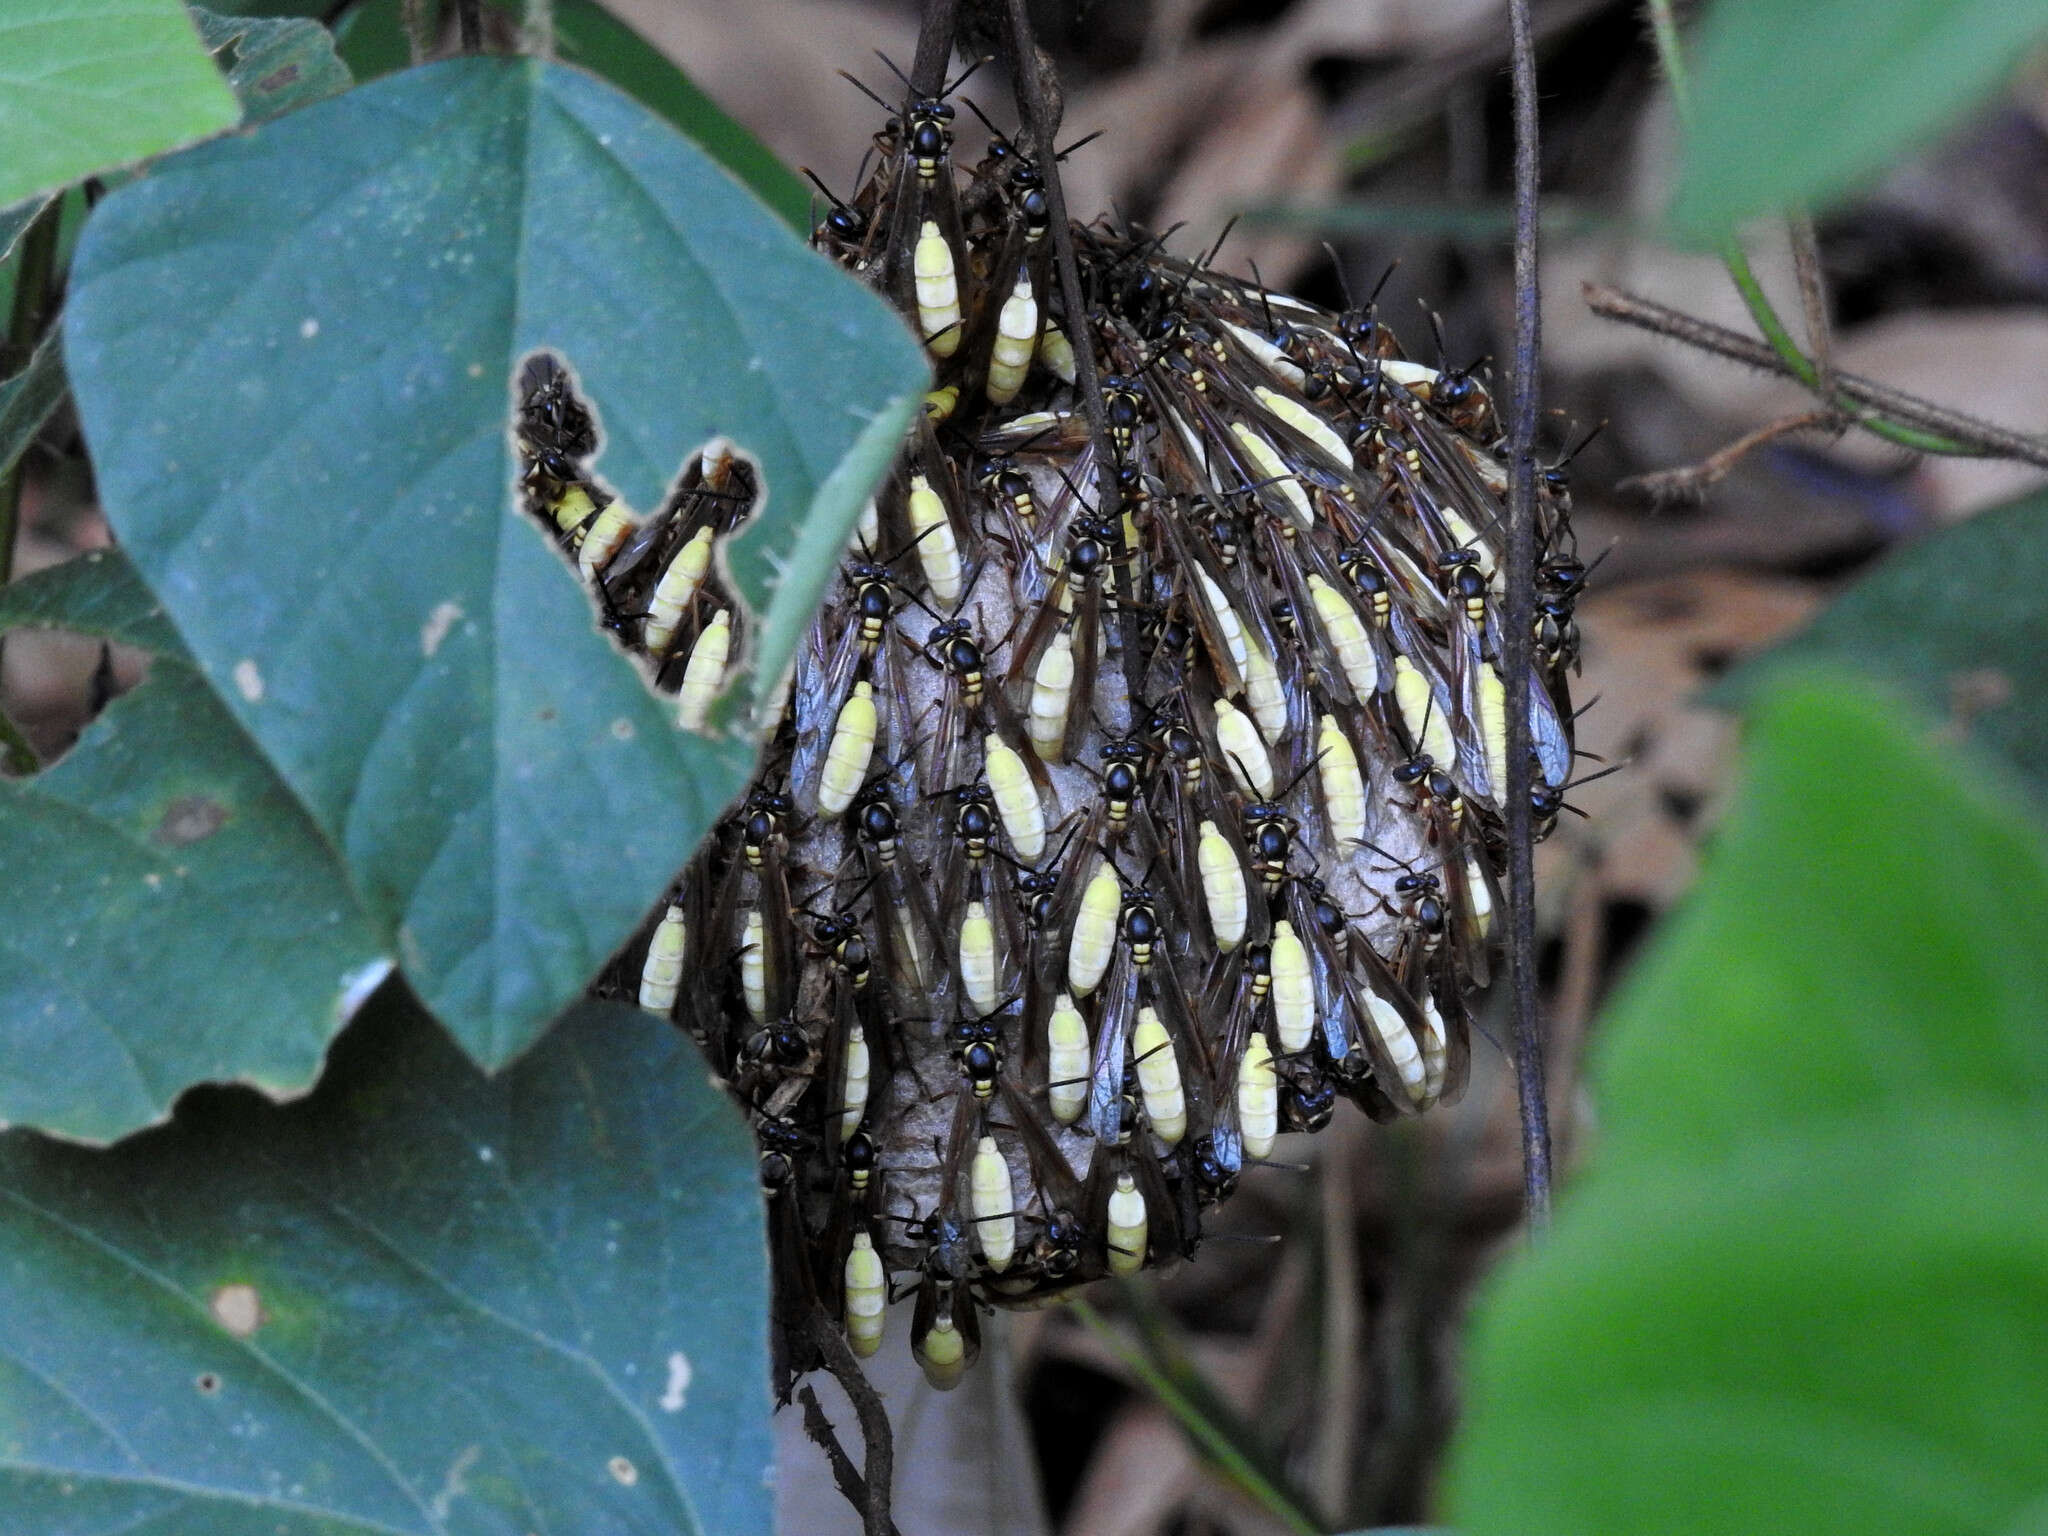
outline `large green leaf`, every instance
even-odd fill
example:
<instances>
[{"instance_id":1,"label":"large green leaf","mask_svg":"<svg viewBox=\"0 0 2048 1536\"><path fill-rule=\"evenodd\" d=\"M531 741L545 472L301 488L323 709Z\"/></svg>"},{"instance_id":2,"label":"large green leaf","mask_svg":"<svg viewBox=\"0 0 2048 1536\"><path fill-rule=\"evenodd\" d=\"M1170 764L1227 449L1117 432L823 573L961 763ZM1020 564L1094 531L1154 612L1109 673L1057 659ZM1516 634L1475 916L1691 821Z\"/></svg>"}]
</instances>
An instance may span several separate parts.
<instances>
[{"instance_id":1,"label":"large green leaf","mask_svg":"<svg viewBox=\"0 0 2048 1536\"><path fill-rule=\"evenodd\" d=\"M685 735L639 673L597 630L591 602L555 551L513 507L508 411L521 358L545 346L575 365L607 431L597 470L634 505L650 509L703 442L727 435L760 463L767 504L731 555L741 593L762 615L755 658L765 676L788 660L867 490L895 452L925 376L913 339L885 306L807 249L693 146L633 102L577 71L527 60L474 58L396 75L180 157L102 204L75 259L65 353L110 520L212 683L346 861L354 886L423 997L479 1061L495 1066L522 1050L614 951L746 778L749 742Z\"/></svg>"},{"instance_id":2,"label":"large green leaf","mask_svg":"<svg viewBox=\"0 0 2048 1536\"><path fill-rule=\"evenodd\" d=\"M0 1528L26 1536L519 1536L527 1531L599 1536L766 1536L770 1523L765 1251L749 1135L685 1038L647 1015L617 1005L585 1007L502 1079L484 1080L416 1010L382 999L337 1048L329 1079L308 1102L281 1110L237 1093L207 1093L181 1109L174 1123L105 1153L63 1148L17 1130L0 1140Z\"/></svg>"},{"instance_id":3,"label":"large green leaf","mask_svg":"<svg viewBox=\"0 0 2048 1536\"><path fill-rule=\"evenodd\" d=\"M0 779L0 964L7 1004L0 1012L0 1121L30 1124L101 1142L165 1117L181 1091L203 1079L240 1079L277 1094L303 1092L318 1074L330 1041L391 965L385 949L352 893L333 851L191 666L161 613L119 555L103 551L0 588L0 627L56 627L144 646L156 653L148 680L113 703L60 762L29 779Z\"/></svg>"},{"instance_id":4,"label":"large green leaf","mask_svg":"<svg viewBox=\"0 0 2048 1536\"><path fill-rule=\"evenodd\" d=\"M1453 1522L1470 1536L1656 1531L1673 1536L1872 1531L1894 1536L2009 1532L2048 1486L2048 945L2048 852L2039 830L1956 749L1918 738L1916 726L1835 673L1772 689L1756 709L1745 780L1698 889L1602 1024L1598 1080L1603 1132L1589 1168L1566 1193L1549 1245L1503 1274L1477 1316L1469 1417L1455 1456Z\"/></svg>"},{"instance_id":5,"label":"large green leaf","mask_svg":"<svg viewBox=\"0 0 2048 1536\"><path fill-rule=\"evenodd\" d=\"M1693 236L1714 236L1750 216L1795 205L1818 203L1877 171L1900 152L1944 126L1982 98L2013 65L2030 42L2048 31L2048 0L1719 0L1701 27L1697 96L1673 218Z\"/></svg>"},{"instance_id":6,"label":"large green leaf","mask_svg":"<svg viewBox=\"0 0 2048 1536\"><path fill-rule=\"evenodd\" d=\"M0 197L0 206L64 185L93 173L167 150L233 125L239 115L234 97L216 70L179 0L6 0L0 7Z\"/></svg>"},{"instance_id":7,"label":"large green leaf","mask_svg":"<svg viewBox=\"0 0 2048 1536\"><path fill-rule=\"evenodd\" d=\"M2042 805L2048 807L2048 601L2048 494L2037 494L1901 548L1832 603L1808 629L1728 675L1706 696L1711 703L1739 707L1782 670L1820 663L1857 668L1916 699L1933 713L1967 723L1974 738L1999 751L2028 778Z\"/></svg>"}]
</instances>

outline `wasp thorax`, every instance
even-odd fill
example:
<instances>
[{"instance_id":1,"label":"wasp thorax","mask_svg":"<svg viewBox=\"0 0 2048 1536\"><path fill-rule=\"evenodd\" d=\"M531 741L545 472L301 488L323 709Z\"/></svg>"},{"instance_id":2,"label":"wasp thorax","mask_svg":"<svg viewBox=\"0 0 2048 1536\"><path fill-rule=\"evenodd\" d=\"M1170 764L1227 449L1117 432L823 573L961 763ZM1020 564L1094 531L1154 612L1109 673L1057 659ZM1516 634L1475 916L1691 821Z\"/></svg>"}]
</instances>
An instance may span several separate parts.
<instances>
[{"instance_id":1,"label":"wasp thorax","mask_svg":"<svg viewBox=\"0 0 2048 1536\"><path fill-rule=\"evenodd\" d=\"M1455 1101L1467 1076L1470 995L1489 978L1504 856L1503 472L1481 378L1406 360L1369 304L1333 313L1165 254L1136 231L1075 226L1079 304L1055 274L1042 173L1006 143L968 173L951 162L950 107L920 97L879 137L886 159L818 228L818 245L889 289L938 372L925 414L863 516L762 739L759 776L605 980L693 1031L760 1129L783 1306L832 1309L862 1353L881 1344L881 1299L892 1286L919 1296L909 1344L934 1382L954 1381L979 1351L979 1311L1195 1253L1205 1215L1286 1132L1319 1130L1345 1097L1381 1120ZM535 517L581 559L611 626L640 650L689 729L703 729L749 636L717 551L748 515L756 491L743 459L708 450L654 516L613 515L588 468L597 434L560 363L536 359L521 378L522 493ZM1532 698L1532 808L1542 831L1566 808L1576 601L1584 587L1559 484L1544 487ZM1074 354L1087 351L1101 398L1080 398Z\"/></svg>"}]
</instances>

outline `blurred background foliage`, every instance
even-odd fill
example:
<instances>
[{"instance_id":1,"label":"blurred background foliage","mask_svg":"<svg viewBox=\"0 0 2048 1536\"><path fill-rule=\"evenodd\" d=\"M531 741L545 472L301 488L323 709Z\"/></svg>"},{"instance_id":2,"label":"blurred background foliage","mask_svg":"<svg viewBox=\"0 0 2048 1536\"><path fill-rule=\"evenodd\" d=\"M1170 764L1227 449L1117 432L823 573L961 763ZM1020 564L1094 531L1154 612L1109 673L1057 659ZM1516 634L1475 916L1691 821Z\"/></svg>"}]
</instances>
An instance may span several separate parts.
<instances>
[{"instance_id":1,"label":"blurred background foliage","mask_svg":"<svg viewBox=\"0 0 2048 1536\"><path fill-rule=\"evenodd\" d=\"M2037 1530L2048 1489L2043 1103L2047 914L2038 816L2048 765L2048 506L2042 470L2013 460L1917 457L1862 433L1778 436L1657 502L1626 483L1704 461L1808 406L1796 384L1594 316L1581 285L1603 283L1752 335L1750 310L1709 248L1724 221L1810 201L1822 313L1806 314L1783 219L1743 227L1758 286L1830 370L1863 375L2037 438L2048 430L2048 75L2040 3L1734 3L1680 10L1696 101L1680 112L1635 0L1535 0L1543 111L1545 396L1554 455L1603 426L1571 464L1581 551L1606 555L1584 604L1583 748L1627 770L1588 785L1538 859L1552 1106L1568 1186L1554 1242L1525 1259L1511 1075L1485 1051L1464 1105L1420 1125L1341 1125L1252 1177L1199 1264L1069 1309L1014 1318L992 1368L943 1401L882 1373L898 1426L901 1529L1198 1536L1455 1521L1469 1531ZM1186 229L1190 248L1246 213L1221 260L1329 305L1372 289L1412 353L1468 361L1504 353L1509 321L1506 24L1493 0L1158 0L1034 9L1067 83L1066 134L1104 133L1066 164L1070 204ZM557 0L553 45L694 135L795 225L810 213L797 165L850 188L877 116L835 69L887 88L874 48L907 63L917 19L900 0ZM31 429L16 570L37 570L106 540L68 407ZM74 735L100 650L72 636L17 634L5 647L5 711L46 757ZM398 2L250 4L217 9L331 19L339 58L360 81L408 63ZM781 1498L787 1530L853 1528L807 1445L785 1432ZM513 47L527 15L509 4L488 14L493 47ZM59 267L84 208L64 199Z\"/></svg>"}]
</instances>

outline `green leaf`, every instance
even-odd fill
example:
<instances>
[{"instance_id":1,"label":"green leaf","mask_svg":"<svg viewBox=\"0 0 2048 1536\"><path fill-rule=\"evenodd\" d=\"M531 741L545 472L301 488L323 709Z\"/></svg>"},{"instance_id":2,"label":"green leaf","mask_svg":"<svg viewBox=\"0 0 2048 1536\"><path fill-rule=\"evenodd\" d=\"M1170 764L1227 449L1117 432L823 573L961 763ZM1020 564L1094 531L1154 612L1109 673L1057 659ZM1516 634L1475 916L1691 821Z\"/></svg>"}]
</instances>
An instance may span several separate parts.
<instances>
[{"instance_id":1,"label":"green leaf","mask_svg":"<svg viewBox=\"0 0 2048 1536\"><path fill-rule=\"evenodd\" d=\"M2048 558L2048 493L2039 493L1898 549L1832 603L1807 630L1728 675L1706 695L1708 702L1739 709L1783 670L1820 663L1855 668L1912 697L1938 716L1966 721L1973 738L2000 753L2026 777L2043 806L2048 806Z\"/></svg>"},{"instance_id":2,"label":"green leaf","mask_svg":"<svg viewBox=\"0 0 2048 1536\"><path fill-rule=\"evenodd\" d=\"M471 58L397 75L180 157L100 205L74 264L65 351L109 519L217 691L347 863L354 887L421 995L479 1061L495 1067L523 1050L612 954L747 777L751 745L684 734L638 670L598 632L590 597L515 504L508 414L520 360L545 346L575 365L607 431L597 469L632 505L651 510L690 456L716 434L731 438L760 464L767 504L731 555L741 595L764 615L754 660L771 677L789 658L868 488L894 454L925 378L916 344L886 306L805 247L668 125L582 73L529 60Z\"/></svg>"},{"instance_id":3,"label":"green leaf","mask_svg":"<svg viewBox=\"0 0 2048 1536\"><path fill-rule=\"evenodd\" d=\"M102 170L154 155L234 125L238 116L235 99L215 68L179 0L10 0L0 14L0 145L0 205L57 188Z\"/></svg>"},{"instance_id":4,"label":"green leaf","mask_svg":"<svg viewBox=\"0 0 2048 1536\"><path fill-rule=\"evenodd\" d=\"M0 586L0 629L19 627L62 630L125 644L190 667L192 659L159 604L121 550L105 547Z\"/></svg>"},{"instance_id":5,"label":"green leaf","mask_svg":"<svg viewBox=\"0 0 2048 1536\"><path fill-rule=\"evenodd\" d=\"M65 379L59 334L54 328L37 346L22 372L0 383L0 479L12 470L65 396Z\"/></svg>"},{"instance_id":6,"label":"green leaf","mask_svg":"<svg viewBox=\"0 0 2048 1536\"><path fill-rule=\"evenodd\" d=\"M2048 1142L2040 1132L2048 1107L2048 844L1960 751L1919 738L1914 725L1837 673L1774 687L1756 707L1745 779L1699 886L1600 1027L1601 1138L1590 1166L1567 1191L1547 1247L1504 1271L1476 1317L1469 1415L1454 1457L1452 1523L1467 1536L1657 1531L1682 1536L1882 1530L1891 1536L2005 1532L2048 1481Z\"/></svg>"},{"instance_id":7,"label":"green leaf","mask_svg":"<svg viewBox=\"0 0 2048 1536\"><path fill-rule=\"evenodd\" d=\"M1681 230L1695 238L1719 235L1748 217L1798 205L1819 204L1877 172L1906 149L1936 133L1989 93L2048 26L2048 4L2041 0L1721 0L1705 19L1698 50L1696 99L1673 216Z\"/></svg>"},{"instance_id":8,"label":"green leaf","mask_svg":"<svg viewBox=\"0 0 2048 1536\"><path fill-rule=\"evenodd\" d=\"M168 625L119 555L106 550L0 588L0 629L27 623L103 636L157 650L148 680L110 705L62 760L33 777L0 781L0 965L8 1005L0 1015L0 1118L102 1143L165 1117L180 1093L196 1081L237 1079L278 1095L305 1092L318 1074L330 1041L391 965L330 847L186 661Z\"/></svg>"},{"instance_id":9,"label":"green leaf","mask_svg":"<svg viewBox=\"0 0 2048 1536\"><path fill-rule=\"evenodd\" d=\"M190 8L208 50L216 54L232 47L234 58L226 77L241 105L246 123L262 122L349 89L353 82L346 66L337 55L333 36L317 20L223 16L194 5Z\"/></svg>"},{"instance_id":10,"label":"green leaf","mask_svg":"<svg viewBox=\"0 0 2048 1536\"><path fill-rule=\"evenodd\" d=\"M18 1131L0 1139L0 1528L43 1536L141 1530L172 1536L510 1536L547 1531L585 1536L765 1536L770 1529L765 1246L749 1136L686 1039L652 1018L617 1005L585 1007L503 1079L485 1080L414 1009L381 1003L337 1048L330 1078L307 1103L280 1109L231 1092L200 1095L169 1125L105 1153L60 1147Z\"/></svg>"}]
</instances>

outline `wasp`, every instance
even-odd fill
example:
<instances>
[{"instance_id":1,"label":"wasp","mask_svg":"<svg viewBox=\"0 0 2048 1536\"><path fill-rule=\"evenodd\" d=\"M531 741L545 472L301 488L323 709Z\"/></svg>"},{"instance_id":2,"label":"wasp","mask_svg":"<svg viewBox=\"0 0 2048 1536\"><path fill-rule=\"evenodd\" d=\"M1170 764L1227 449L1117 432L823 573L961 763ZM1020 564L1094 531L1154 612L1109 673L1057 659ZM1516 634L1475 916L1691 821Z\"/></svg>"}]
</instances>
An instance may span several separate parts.
<instances>
[{"instance_id":1,"label":"wasp","mask_svg":"<svg viewBox=\"0 0 2048 1536\"><path fill-rule=\"evenodd\" d=\"M1024 721L1036 755L1049 762L1071 762L1086 733L1089 701L1094 697L1102 643L1102 600L1108 572L1121 547L1121 535L1114 526L1089 514L1072 519L1065 552L1021 637L1015 643L1004 685L1006 703Z\"/></svg>"},{"instance_id":2,"label":"wasp","mask_svg":"<svg viewBox=\"0 0 2048 1536\"><path fill-rule=\"evenodd\" d=\"M1023 949L1014 902L1001 890L998 872L1004 862L994 857L994 842L1003 822L988 783L978 781L952 789L945 797L952 805L938 856L939 908L949 924L959 924L950 948L955 978L962 983L963 995L983 1009L992 1008L994 997L1015 994L1020 984L1020 956Z\"/></svg>"},{"instance_id":3,"label":"wasp","mask_svg":"<svg viewBox=\"0 0 2048 1536\"><path fill-rule=\"evenodd\" d=\"M891 989L897 1018L910 1017L936 1007L952 991L951 968L924 879L913 867L901 839L897 815L881 780L876 780L855 803L851 817L873 907L883 975Z\"/></svg>"},{"instance_id":4,"label":"wasp","mask_svg":"<svg viewBox=\"0 0 2048 1536\"><path fill-rule=\"evenodd\" d=\"M1091 1103L1095 1134L1106 1142L1115 1139L1124 1067L1131 1058L1131 1039L1143 1009L1156 1015L1162 1036L1155 1048L1170 1052L1191 1116L1198 1119L1206 1113L1208 1064L1190 1005L1167 948L1168 940L1153 893L1141 884L1121 887L1115 950L1104 981L1091 1070Z\"/></svg>"}]
</instances>

